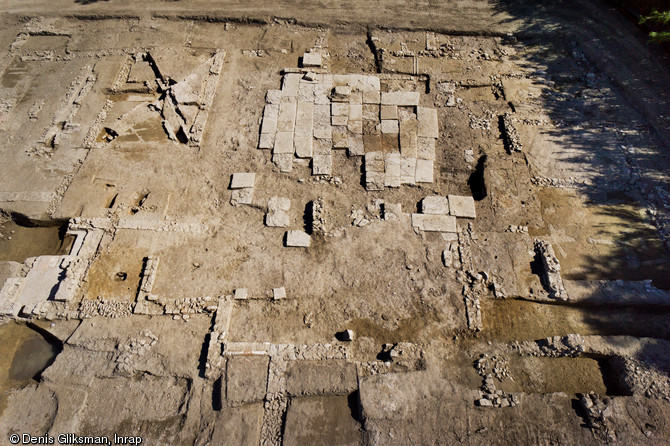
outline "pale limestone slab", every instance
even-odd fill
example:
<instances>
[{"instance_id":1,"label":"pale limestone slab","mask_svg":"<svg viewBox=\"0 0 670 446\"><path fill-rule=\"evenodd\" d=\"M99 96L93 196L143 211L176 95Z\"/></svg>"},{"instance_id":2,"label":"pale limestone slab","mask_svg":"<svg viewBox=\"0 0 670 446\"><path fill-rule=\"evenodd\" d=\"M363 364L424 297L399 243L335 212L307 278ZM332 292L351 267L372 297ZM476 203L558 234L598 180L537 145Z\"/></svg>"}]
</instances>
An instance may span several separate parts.
<instances>
[{"instance_id":1,"label":"pale limestone slab","mask_svg":"<svg viewBox=\"0 0 670 446\"><path fill-rule=\"evenodd\" d=\"M400 165L401 159L399 153L386 153L384 159L385 170L384 185L387 187L400 187Z\"/></svg>"},{"instance_id":2,"label":"pale limestone slab","mask_svg":"<svg viewBox=\"0 0 670 446\"><path fill-rule=\"evenodd\" d=\"M428 196L423 198L421 202L421 207L422 213L427 214L449 215L449 202L446 196Z\"/></svg>"},{"instance_id":3,"label":"pale limestone slab","mask_svg":"<svg viewBox=\"0 0 670 446\"><path fill-rule=\"evenodd\" d=\"M282 83L282 91L284 97L288 97L297 96L300 80L301 74L297 73L289 73L284 75Z\"/></svg>"},{"instance_id":4,"label":"pale limestone slab","mask_svg":"<svg viewBox=\"0 0 670 446\"><path fill-rule=\"evenodd\" d=\"M255 178L255 173L233 173L231 180L230 188L233 189L250 188L254 188Z\"/></svg>"},{"instance_id":5,"label":"pale limestone slab","mask_svg":"<svg viewBox=\"0 0 670 446\"><path fill-rule=\"evenodd\" d=\"M312 136L314 119L313 115L314 105L312 102L303 102L299 101L297 106L296 119L296 123L295 132L296 136Z\"/></svg>"},{"instance_id":6,"label":"pale limestone slab","mask_svg":"<svg viewBox=\"0 0 670 446\"><path fill-rule=\"evenodd\" d=\"M418 137L439 138L439 133L438 114L436 109L424 107L417 107L417 118L419 122L418 131Z\"/></svg>"},{"instance_id":7,"label":"pale limestone slab","mask_svg":"<svg viewBox=\"0 0 670 446\"><path fill-rule=\"evenodd\" d=\"M333 147L333 141L328 139L313 139L313 152L312 156L317 155L331 155Z\"/></svg>"},{"instance_id":8,"label":"pale limestone slab","mask_svg":"<svg viewBox=\"0 0 670 446\"><path fill-rule=\"evenodd\" d=\"M269 104L279 105L282 101L282 97L283 95L282 90L268 90L266 94L266 103Z\"/></svg>"},{"instance_id":9,"label":"pale limestone slab","mask_svg":"<svg viewBox=\"0 0 670 446\"><path fill-rule=\"evenodd\" d=\"M331 124L334 126L346 126L348 121L348 117L346 115L342 116L332 116L331 120Z\"/></svg>"},{"instance_id":10,"label":"pale limestone slab","mask_svg":"<svg viewBox=\"0 0 670 446\"><path fill-rule=\"evenodd\" d=\"M317 155L315 154L312 159L312 175L332 175L332 155Z\"/></svg>"},{"instance_id":11,"label":"pale limestone slab","mask_svg":"<svg viewBox=\"0 0 670 446\"><path fill-rule=\"evenodd\" d=\"M395 134L399 133L399 125L398 120L382 120L381 123L381 132L384 134Z\"/></svg>"},{"instance_id":12,"label":"pale limestone slab","mask_svg":"<svg viewBox=\"0 0 670 446\"><path fill-rule=\"evenodd\" d=\"M349 121L358 121L362 120L363 109L362 104L350 103L348 113Z\"/></svg>"},{"instance_id":13,"label":"pale limestone slab","mask_svg":"<svg viewBox=\"0 0 670 446\"><path fill-rule=\"evenodd\" d=\"M277 132L276 134L274 146L273 151L274 154L294 153L293 140L293 132Z\"/></svg>"},{"instance_id":14,"label":"pale limestone slab","mask_svg":"<svg viewBox=\"0 0 670 446\"><path fill-rule=\"evenodd\" d=\"M307 52L303 54L302 63L302 67L322 67L322 55L317 52Z\"/></svg>"},{"instance_id":15,"label":"pale limestone slab","mask_svg":"<svg viewBox=\"0 0 670 446\"><path fill-rule=\"evenodd\" d=\"M342 126L337 126L332 128L333 129L332 133L333 137L332 136L333 144L333 149L348 149L348 135L347 128Z\"/></svg>"},{"instance_id":16,"label":"pale limestone slab","mask_svg":"<svg viewBox=\"0 0 670 446\"><path fill-rule=\"evenodd\" d=\"M245 288L239 288L234 290L234 299L239 300L244 300L248 299L248 290Z\"/></svg>"},{"instance_id":17,"label":"pale limestone slab","mask_svg":"<svg viewBox=\"0 0 670 446\"><path fill-rule=\"evenodd\" d=\"M284 287L281 287L277 288L273 288L273 299L276 300L285 299L286 297L286 291Z\"/></svg>"},{"instance_id":18,"label":"pale limestone slab","mask_svg":"<svg viewBox=\"0 0 670 446\"><path fill-rule=\"evenodd\" d=\"M384 190L385 174L382 172L366 171L365 174L366 190L371 191L379 191Z\"/></svg>"},{"instance_id":19,"label":"pale limestone slab","mask_svg":"<svg viewBox=\"0 0 670 446\"><path fill-rule=\"evenodd\" d=\"M331 104L331 115L334 116L348 116L349 112L349 104L347 103L339 103L335 102Z\"/></svg>"},{"instance_id":20,"label":"pale limestone slab","mask_svg":"<svg viewBox=\"0 0 670 446\"><path fill-rule=\"evenodd\" d=\"M319 139L332 139L333 131L332 125L327 127L319 128L314 128L314 138Z\"/></svg>"},{"instance_id":21,"label":"pale limestone slab","mask_svg":"<svg viewBox=\"0 0 670 446\"><path fill-rule=\"evenodd\" d=\"M298 90L298 101L314 103L314 84L310 83L300 82Z\"/></svg>"},{"instance_id":22,"label":"pale limestone slab","mask_svg":"<svg viewBox=\"0 0 670 446\"><path fill-rule=\"evenodd\" d=\"M383 120L393 119L397 120L398 118L398 107L395 105L382 105L381 108L380 115L380 119Z\"/></svg>"},{"instance_id":23,"label":"pale limestone slab","mask_svg":"<svg viewBox=\"0 0 670 446\"><path fill-rule=\"evenodd\" d=\"M366 173L369 172L375 172L384 173L384 152L367 152L365 155L365 169Z\"/></svg>"},{"instance_id":24,"label":"pale limestone slab","mask_svg":"<svg viewBox=\"0 0 670 446\"><path fill-rule=\"evenodd\" d=\"M384 105L409 106L418 106L419 102L420 94L417 92L385 92L381 94L381 104Z\"/></svg>"},{"instance_id":25,"label":"pale limestone slab","mask_svg":"<svg viewBox=\"0 0 670 446\"><path fill-rule=\"evenodd\" d=\"M362 135L355 135L351 134L347 136L348 144L348 157L357 156L364 156L365 152L364 144Z\"/></svg>"},{"instance_id":26,"label":"pale limestone slab","mask_svg":"<svg viewBox=\"0 0 670 446\"><path fill-rule=\"evenodd\" d=\"M311 239L310 235L303 231L299 230L291 230L286 232L286 237L285 242L287 247L309 247L311 243Z\"/></svg>"},{"instance_id":27,"label":"pale limestone slab","mask_svg":"<svg viewBox=\"0 0 670 446\"><path fill-rule=\"evenodd\" d=\"M474 201L473 197L468 196L464 196L448 195L448 199L450 208L450 214L456 217L469 218L476 219L476 213Z\"/></svg>"},{"instance_id":28,"label":"pale limestone slab","mask_svg":"<svg viewBox=\"0 0 670 446\"><path fill-rule=\"evenodd\" d=\"M313 153L313 136L299 136L295 135L294 142L295 155L299 158L308 158L312 157Z\"/></svg>"},{"instance_id":29,"label":"pale limestone slab","mask_svg":"<svg viewBox=\"0 0 670 446\"><path fill-rule=\"evenodd\" d=\"M355 134L362 135L363 133L363 124L361 120L349 120L347 123L347 128L350 133Z\"/></svg>"},{"instance_id":30,"label":"pale limestone slab","mask_svg":"<svg viewBox=\"0 0 670 446\"><path fill-rule=\"evenodd\" d=\"M313 112L314 118L314 128L327 128L331 126L331 108L330 103L326 104L315 104Z\"/></svg>"},{"instance_id":31,"label":"pale limestone slab","mask_svg":"<svg viewBox=\"0 0 670 446\"><path fill-rule=\"evenodd\" d=\"M428 137L417 137L417 158L421 159L434 161L436 152L436 139Z\"/></svg>"},{"instance_id":32,"label":"pale limestone slab","mask_svg":"<svg viewBox=\"0 0 670 446\"><path fill-rule=\"evenodd\" d=\"M290 227L290 219L289 215L285 211L279 210L275 210L273 211L268 211L265 217L265 222L266 226L271 227Z\"/></svg>"},{"instance_id":33,"label":"pale limestone slab","mask_svg":"<svg viewBox=\"0 0 670 446\"><path fill-rule=\"evenodd\" d=\"M293 152L289 153L274 153L272 159L273 163L279 168L280 172L288 173L292 171L293 163Z\"/></svg>"},{"instance_id":34,"label":"pale limestone slab","mask_svg":"<svg viewBox=\"0 0 670 446\"><path fill-rule=\"evenodd\" d=\"M416 183L416 158L410 157L401 156L401 165L400 178L401 184L410 184L412 185Z\"/></svg>"},{"instance_id":35,"label":"pale limestone slab","mask_svg":"<svg viewBox=\"0 0 670 446\"><path fill-rule=\"evenodd\" d=\"M446 232L453 233L457 232L456 218L454 216L446 215L424 214L412 214L412 226L418 228L419 230L431 232Z\"/></svg>"},{"instance_id":36,"label":"pale limestone slab","mask_svg":"<svg viewBox=\"0 0 670 446\"><path fill-rule=\"evenodd\" d=\"M277 210L288 211L290 208L290 198L274 196L268 199L268 210L272 210L276 211Z\"/></svg>"},{"instance_id":37,"label":"pale limestone slab","mask_svg":"<svg viewBox=\"0 0 670 446\"><path fill-rule=\"evenodd\" d=\"M417 159L416 164L416 174L415 178L417 183L433 183L433 171L434 165L433 161L427 160Z\"/></svg>"},{"instance_id":38,"label":"pale limestone slab","mask_svg":"<svg viewBox=\"0 0 670 446\"><path fill-rule=\"evenodd\" d=\"M274 133L266 133L260 135L258 148L261 149L272 149L274 146L275 138L276 134Z\"/></svg>"},{"instance_id":39,"label":"pale limestone slab","mask_svg":"<svg viewBox=\"0 0 670 446\"><path fill-rule=\"evenodd\" d=\"M372 89L373 90L363 90L362 95L362 99L364 104L379 104L380 102L380 94L381 96L380 90L376 90Z\"/></svg>"},{"instance_id":40,"label":"pale limestone slab","mask_svg":"<svg viewBox=\"0 0 670 446\"><path fill-rule=\"evenodd\" d=\"M235 189L232 192L230 203L235 206L243 204L248 205L252 204L254 188L250 187L247 188Z\"/></svg>"},{"instance_id":41,"label":"pale limestone slab","mask_svg":"<svg viewBox=\"0 0 670 446\"><path fill-rule=\"evenodd\" d=\"M280 104L279 115L277 125L277 132L293 132L295 128L295 124L297 108L297 101L292 103L284 103Z\"/></svg>"}]
</instances>

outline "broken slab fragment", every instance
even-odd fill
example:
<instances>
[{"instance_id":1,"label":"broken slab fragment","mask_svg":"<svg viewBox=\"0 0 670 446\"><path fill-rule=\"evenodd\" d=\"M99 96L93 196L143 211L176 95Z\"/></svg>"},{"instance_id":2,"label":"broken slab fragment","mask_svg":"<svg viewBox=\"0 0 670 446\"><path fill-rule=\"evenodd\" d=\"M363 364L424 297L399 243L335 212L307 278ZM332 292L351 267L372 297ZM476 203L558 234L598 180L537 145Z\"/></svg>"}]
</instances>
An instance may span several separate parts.
<instances>
[{"instance_id":1,"label":"broken slab fragment","mask_svg":"<svg viewBox=\"0 0 670 446\"><path fill-rule=\"evenodd\" d=\"M351 86L337 86L332 89L331 95L331 100L334 102L349 102L349 99L352 92Z\"/></svg>"},{"instance_id":2,"label":"broken slab fragment","mask_svg":"<svg viewBox=\"0 0 670 446\"><path fill-rule=\"evenodd\" d=\"M260 135L258 147L260 149L273 149L275 142L275 138L276 134L274 133L266 133Z\"/></svg>"},{"instance_id":3,"label":"broken slab fragment","mask_svg":"<svg viewBox=\"0 0 670 446\"><path fill-rule=\"evenodd\" d=\"M381 95L381 105L411 106L418 106L419 102L420 94L417 92L382 92Z\"/></svg>"},{"instance_id":4,"label":"broken slab fragment","mask_svg":"<svg viewBox=\"0 0 670 446\"><path fill-rule=\"evenodd\" d=\"M234 173L231 178L230 190L231 189L253 188L255 181L255 173Z\"/></svg>"},{"instance_id":5,"label":"broken slab fragment","mask_svg":"<svg viewBox=\"0 0 670 446\"><path fill-rule=\"evenodd\" d=\"M253 196L254 189L250 187L249 188L233 189L230 202L233 206L242 205L248 205L252 204Z\"/></svg>"},{"instance_id":6,"label":"broken slab fragment","mask_svg":"<svg viewBox=\"0 0 670 446\"><path fill-rule=\"evenodd\" d=\"M453 233L457 232L456 218L454 216L430 214L412 214L412 226L418 228L419 230L433 232L449 232Z\"/></svg>"},{"instance_id":7,"label":"broken slab fragment","mask_svg":"<svg viewBox=\"0 0 670 446\"><path fill-rule=\"evenodd\" d=\"M272 227L286 227L290 226L290 218L287 212L290 208L290 199L283 197L271 197L268 201L268 211L265 218L266 225Z\"/></svg>"},{"instance_id":8,"label":"broken slab fragment","mask_svg":"<svg viewBox=\"0 0 670 446\"><path fill-rule=\"evenodd\" d=\"M468 218L476 219L476 213L475 208L474 201L473 197L467 196L448 195L449 206L450 214L457 217Z\"/></svg>"},{"instance_id":9,"label":"broken slab fragment","mask_svg":"<svg viewBox=\"0 0 670 446\"><path fill-rule=\"evenodd\" d=\"M347 139L348 157L357 156L361 156L365 155L365 148L362 135L348 135Z\"/></svg>"},{"instance_id":10,"label":"broken slab fragment","mask_svg":"<svg viewBox=\"0 0 670 446\"><path fill-rule=\"evenodd\" d=\"M422 213L427 214L432 214L449 215L449 203L447 197L441 196L426 196L421 202Z\"/></svg>"},{"instance_id":11,"label":"broken slab fragment","mask_svg":"<svg viewBox=\"0 0 670 446\"><path fill-rule=\"evenodd\" d=\"M289 153L274 153L272 157L272 161L278 168L280 172L287 173L292 171L293 163L293 152Z\"/></svg>"},{"instance_id":12,"label":"broken slab fragment","mask_svg":"<svg viewBox=\"0 0 670 446\"><path fill-rule=\"evenodd\" d=\"M269 104L274 104L278 106L281 103L283 94L281 90L268 90L266 94L266 103Z\"/></svg>"},{"instance_id":13,"label":"broken slab fragment","mask_svg":"<svg viewBox=\"0 0 670 446\"><path fill-rule=\"evenodd\" d=\"M285 237L285 247L309 247L311 243L311 239L310 235L303 231L299 230L291 230L286 232Z\"/></svg>"}]
</instances>

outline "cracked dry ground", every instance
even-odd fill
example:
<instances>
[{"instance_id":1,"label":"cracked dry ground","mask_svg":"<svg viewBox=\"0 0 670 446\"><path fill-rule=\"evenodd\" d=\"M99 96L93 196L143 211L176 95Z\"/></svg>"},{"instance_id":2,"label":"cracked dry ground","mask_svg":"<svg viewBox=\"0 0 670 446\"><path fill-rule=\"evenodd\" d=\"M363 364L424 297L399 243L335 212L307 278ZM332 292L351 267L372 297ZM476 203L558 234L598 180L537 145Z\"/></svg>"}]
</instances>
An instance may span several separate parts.
<instances>
[{"instance_id":1,"label":"cracked dry ground","mask_svg":"<svg viewBox=\"0 0 670 446\"><path fill-rule=\"evenodd\" d=\"M497 11L493 3L473 2L472 29L456 20L464 10L437 7L435 21L449 14L448 32L425 17L397 30L341 24L342 9L307 20L226 20L216 16L179 14L180 5L134 16L131 2L105 5L77 6L75 15L25 13L19 6L2 14L0 77L0 209L0 308L4 314L0 328L0 445L12 434L140 435L146 444L670 444L669 318L670 260L668 252L668 144L664 126L668 102L641 107L638 98L654 94L641 75L626 84L608 52L618 42L586 42L577 23L538 31L518 10ZM617 38L629 42L621 51L647 67L657 55L636 41L645 38L624 21ZM618 26L622 18L594 3L597 26ZM299 68L307 51L321 56L322 67ZM309 247L288 247L291 230ZM422 120L436 109L436 129ZM408 92L395 104L385 93Z\"/></svg>"}]
</instances>

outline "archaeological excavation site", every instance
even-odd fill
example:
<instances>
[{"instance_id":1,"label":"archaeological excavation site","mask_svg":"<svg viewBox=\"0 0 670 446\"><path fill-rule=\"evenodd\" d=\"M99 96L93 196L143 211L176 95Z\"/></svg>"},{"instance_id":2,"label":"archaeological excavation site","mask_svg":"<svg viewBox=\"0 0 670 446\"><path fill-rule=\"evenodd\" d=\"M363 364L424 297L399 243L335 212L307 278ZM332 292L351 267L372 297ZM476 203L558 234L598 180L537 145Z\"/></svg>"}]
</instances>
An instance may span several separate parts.
<instances>
[{"instance_id":1,"label":"archaeological excavation site","mask_svg":"<svg viewBox=\"0 0 670 446\"><path fill-rule=\"evenodd\" d=\"M670 46L651 41L629 0L266 1L212 0L4 0L0 6L0 445L29 444L260 445L670 445Z\"/></svg>"}]
</instances>

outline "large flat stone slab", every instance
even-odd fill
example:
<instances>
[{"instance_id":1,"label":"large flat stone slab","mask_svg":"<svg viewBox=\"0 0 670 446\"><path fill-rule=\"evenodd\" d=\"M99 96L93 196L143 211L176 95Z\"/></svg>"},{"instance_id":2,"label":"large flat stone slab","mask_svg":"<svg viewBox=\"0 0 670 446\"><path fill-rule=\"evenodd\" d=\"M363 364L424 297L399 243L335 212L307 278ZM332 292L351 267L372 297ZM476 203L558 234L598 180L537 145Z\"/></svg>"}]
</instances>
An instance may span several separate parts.
<instances>
[{"instance_id":1,"label":"large flat stone slab","mask_svg":"<svg viewBox=\"0 0 670 446\"><path fill-rule=\"evenodd\" d=\"M311 239L310 235L303 231L299 230L290 230L285 233L286 238L285 243L287 247L309 247L311 243Z\"/></svg>"},{"instance_id":2,"label":"large flat stone slab","mask_svg":"<svg viewBox=\"0 0 670 446\"><path fill-rule=\"evenodd\" d=\"M446 215L424 214L412 214L412 226L418 228L419 230L431 232L448 232L453 233L457 232L456 218L454 216Z\"/></svg>"},{"instance_id":3,"label":"large flat stone slab","mask_svg":"<svg viewBox=\"0 0 670 446\"><path fill-rule=\"evenodd\" d=\"M234 173L231 178L231 182L230 187L232 189L253 188L255 181L255 173Z\"/></svg>"},{"instance_id":4,"label":"large flat stone slab","mask_svg":"<svg viewBox=\"0 0 670 446\"><path fill-rule=\"evenodd\" d=\"M418 106L419 102L420 94L417 92L385 92L381 94L381 105L411 106Z\"/></svg>"},{"instance_id":5,"label":"large flat stone slab","mask_svg":"<svg viewBox=\"0 0 670 446\"><path fill-rule=\"evenodd\" d=\"M457 217L468 218L476 219L476 214L474 201L473 197L466 196L448 195L450 214Z\"/></svg>"}]
</instances>

